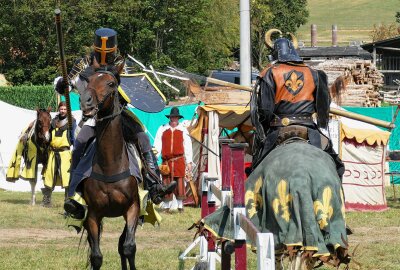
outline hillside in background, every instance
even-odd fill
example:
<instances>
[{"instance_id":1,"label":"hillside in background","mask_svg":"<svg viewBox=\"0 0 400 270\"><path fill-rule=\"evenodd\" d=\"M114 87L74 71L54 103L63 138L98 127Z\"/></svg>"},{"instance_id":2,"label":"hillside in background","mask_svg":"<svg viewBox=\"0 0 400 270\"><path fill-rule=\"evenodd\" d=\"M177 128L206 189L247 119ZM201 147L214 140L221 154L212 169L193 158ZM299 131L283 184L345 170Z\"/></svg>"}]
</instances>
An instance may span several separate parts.
<instances>
[{"instance_id":1,"label":"hillside in background","mask_svg":"<svg viewBox=\"0 0 400 270\"><path fill-rule=\"evenodd\" d=\"M305 42L305 46L310 46L311 42L311 24L317 24L317 46L327 46L331 45L332 25L336 23L338 30L338 42L340 46L346 46L352 41L361 41L367 43L372 41L371 34L374 24L377 25L383 23L387 25L395 23L395 13L400 10L400 0L394 0L374 1L368 0L308 0L308 9L310 13L307 24L303 25L299 30L297 34L299 41Z\"/></svg>"}]
</instances>

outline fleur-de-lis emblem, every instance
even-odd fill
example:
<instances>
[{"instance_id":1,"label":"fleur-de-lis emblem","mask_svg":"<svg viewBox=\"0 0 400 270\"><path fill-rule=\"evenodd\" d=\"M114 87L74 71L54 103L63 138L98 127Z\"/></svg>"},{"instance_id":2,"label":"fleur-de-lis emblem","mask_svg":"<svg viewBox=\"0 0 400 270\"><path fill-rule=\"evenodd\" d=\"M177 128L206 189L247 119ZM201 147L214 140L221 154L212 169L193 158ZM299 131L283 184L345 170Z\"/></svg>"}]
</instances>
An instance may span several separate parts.
<instances>
[{"instance_id":1,"label":"fleur-de-lis emblem","mask_svg":"<svg viewBox=\"0 0 400 270\"><path fill-rule=\"evenodd\" d=\"M289 72L284 74L285 84L286 88L291 94L296 95L300 92L303 87L304 83L304 75L302 72L298 72L298 71L293 70Z\"/></svg>"},{"instance_id":2,"label":"fleur-de-lis emblem","mask_svg":"<svg viewBox=\"0 0 400 270\"><path fill-rule=\"evenodd\" d=\"M287 181L283 179L281 179L277 187L278 197L279 198L274 199L272 203L272 206L275 214L278 215L279 213L283 213L281 215L283 219L287 222L289 222L290 218L289 203L291 202L292 198L290 194L288 192Z\"/></svg>"},{"instance_id":3,"label":"fleur-de-lis emblem","mask_svg":"<svg viewBox=\"0 0 400 270\"><path fill-rule=\"evenodd\" d=\"M251 206L248 210L248 217L251 218L263 207L263 199L261 193L260 195L263 182L261 175L256 181L254 185L254 189L246 191L245 196L245 205L248 205L249 202Z\"/></svg>"},{"instance_id":4,"label":"fleur-de-lis emblem","mask_svg":"<svg viewBox=\"0 0 400 270\"><path fill-rule=\"evenodd\" d=\"M314 202L314 212L315 214L320 227L320 229L324 229L329 223L330 218L333 214L333 209L331 205L332 193L332 191L330 187L326 187L323 192L322 195L322 202L318 200Z\"/></svg>"}]
</instances>

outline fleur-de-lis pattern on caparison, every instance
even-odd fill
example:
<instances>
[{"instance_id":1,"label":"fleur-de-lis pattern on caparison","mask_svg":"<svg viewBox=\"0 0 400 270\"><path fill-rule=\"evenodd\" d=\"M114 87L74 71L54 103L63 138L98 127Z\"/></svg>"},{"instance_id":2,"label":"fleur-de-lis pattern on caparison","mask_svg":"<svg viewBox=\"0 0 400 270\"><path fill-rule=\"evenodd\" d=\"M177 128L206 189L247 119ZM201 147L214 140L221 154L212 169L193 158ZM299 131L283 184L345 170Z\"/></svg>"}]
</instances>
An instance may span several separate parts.
<instances>
[{"instance_id":1,"label":"fleur-de-lis pattern on caparison","mask_svg":"<svg viewBox=\"0 0 400 270\"><path fill-rule=\"evenodd\" d=\"M277 190L278 196L277 198L273 200L272 205L274 212L277 215L281 214L281 217L287 222L289 222L290 218L290 216L289 205L292 199L291 195L289 193L287 180L281 179L277 186Z\"/></svg>"}]
</instances>

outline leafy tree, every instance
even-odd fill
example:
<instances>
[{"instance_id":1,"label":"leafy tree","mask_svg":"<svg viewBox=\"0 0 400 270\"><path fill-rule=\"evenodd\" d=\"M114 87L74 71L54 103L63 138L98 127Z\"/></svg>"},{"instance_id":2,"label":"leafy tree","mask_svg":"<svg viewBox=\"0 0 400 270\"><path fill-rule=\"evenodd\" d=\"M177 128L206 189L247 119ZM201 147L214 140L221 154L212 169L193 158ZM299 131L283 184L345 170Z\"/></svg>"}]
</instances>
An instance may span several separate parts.
<instances>
[{"instance_id":1,"label":"leafy tree","mask_svg":"<svg viewBox=\"0 0 400 270\"><path fill-rule=\"evenodd\" d=\"M236 22L237 16L231 22L230 17L236 10L231 7L237 2L233 0L201 0L195 1L173 0L128 0L124 1L86 0L57 1L51 0L31 1L22 0L18 1L5 1L0 7L0 36L2 43L0 50L0 72L5 74L7 79L15 85L22 84L48 84L60 73L57 69L58 63L58 49L54 24L54 15L55 1L59 4L62 11L62 18L67 65L71 67L74 59L88 53L92 44L94 31L100 27L109 27L115 29L118 33L118 47L122 54L131 53L146 63L150 63L157 67L163 67L167 65L174 65L195 72L203 72L221 65L231 58L231 49L238 39ZM219 11L224 8L230 9L222 17Z\"/></svg>"},{"instance_id":2,"label":"leafy tree","mask_svg":"<svg viewBox=\"0 0 400 270\"><path fill-rule=\"evenodd\" d=\"M251 4L252 16L252 46L253 51L252 55L254 66L261 70L267 61L266 56L268 52L263 44L265 32L272 28L276 28L280 30L284 33L289 32L295 34L300 26L306 23L309 13L306 6L308 2L305 0L252 0Z\"/></svg>"},{"instance_id":3,"label":"leafy tree","mask_svg":"<svg viewBox=\"0 0 400 270\"><path fill-rule=\"evenodd\" d=\"M23 84L30 83L39 84L48 83L52 74L47 73L49 72L54 74L56 70L55 59L55 52L54 47L56 38L52 15L49 11L53 9L50 6L51 1L3 1L0 7L0 35L2 42L0 49L1 63L0 72L5 73L8 80L16 84Z\"/></svg>"},{"instance_id":4,"label":"leafy tree","mask_svg":"<svg viewBox=\"0 0 400 270\"><path fill-rule=\"evenodd\" d=\"M374 42L398 36L399 34L399 27L394 23L389 24L385 24L381 23L383 24L377 24L379 25L374 24L373 29L371 32L372 41Z\"/></svg>"}]
</instances>

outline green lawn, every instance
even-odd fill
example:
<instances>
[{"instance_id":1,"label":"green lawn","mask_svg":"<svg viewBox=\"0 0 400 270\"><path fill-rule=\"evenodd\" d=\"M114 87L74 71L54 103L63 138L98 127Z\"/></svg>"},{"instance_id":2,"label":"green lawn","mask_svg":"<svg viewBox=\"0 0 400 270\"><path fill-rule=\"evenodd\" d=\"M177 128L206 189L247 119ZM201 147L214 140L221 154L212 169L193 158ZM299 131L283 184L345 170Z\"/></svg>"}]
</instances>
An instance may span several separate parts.
<instances>
[{"instance_id":1,"label":"green lawn","mask_svg":"<svg viewBox=\"0 0 400 270\"><path fill-rule=\"evenodd\" d=\"M55 194L55 206L49 209L38 206L28 206L29 193L0 191L0 269L12 270L33 269L46 270L55 269L85 269L87 258L87 245L84 238L79 246L80 235L65 227L62 215L62 208L63 194ZM347 219L348 223L355 233L349 237L351 253L358 244L355 254L356 261L361 263L363 269L371 270L375 269L400 270L400 203L398 199L394 200L392 188L387 188L388 203L390 207L389 211L369 213L347 213ZM155 227L148 225L139 228L137 232L137 265L138 269L164 270L169 269L192 269L194 261L179 262L178 256L193 241L194 231L187 230L200 216L200 209L187 208L183 214L176 213L172 215L162 214L164 219L160 227ZM119 257L117 251L117 242L123 227L123 221L120 217L113 219L105 219L101 247L104 258L102 269L119 269ZM249 256L248 269L256 269L255 254L248 251ZM400 196L400 190L397 188L397 196ZM358 269L354 264L350 269Z\"/></svg>"},{"instance_id":2,"label":"green lawn","mask_svg":"<svg viewBox=\"0 0 400 270\"><path fill-rule=\"evenodd\" d=\"M310 15L306 24L300 27L298 34L299 40L304 41L306 46L310 46L311 34L311 24L317 24L318 39L318 46L327 46L331 45L332 25L336 24L338 28L338 39L339 45L348 45L349 41L358 40L358 41L371 42L371 34L374 24L378 24L383 23L387 25L395 22L395 17L396 11L400 11L400 2L396 0L370 1L366 0L308 0L308 8Z\"/></svg>"}]
</instances>

